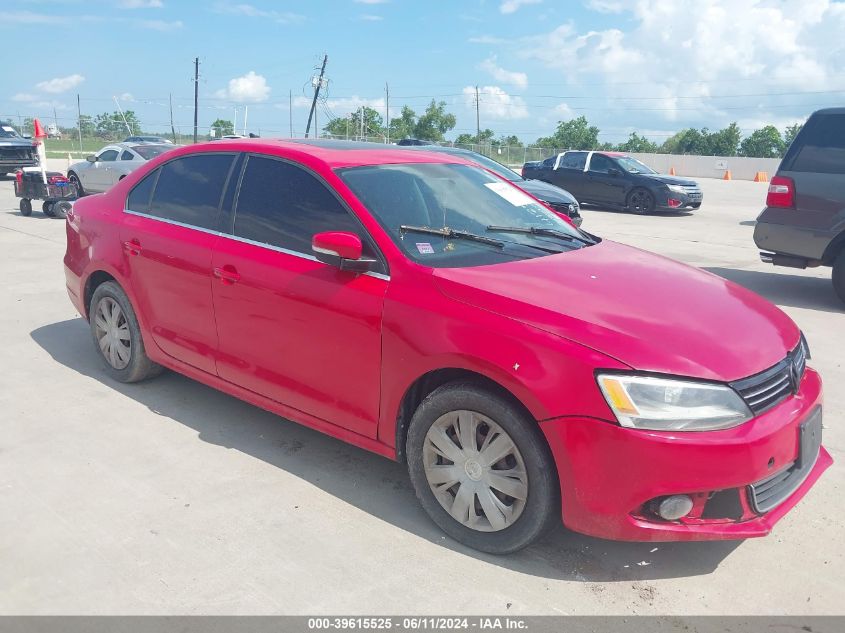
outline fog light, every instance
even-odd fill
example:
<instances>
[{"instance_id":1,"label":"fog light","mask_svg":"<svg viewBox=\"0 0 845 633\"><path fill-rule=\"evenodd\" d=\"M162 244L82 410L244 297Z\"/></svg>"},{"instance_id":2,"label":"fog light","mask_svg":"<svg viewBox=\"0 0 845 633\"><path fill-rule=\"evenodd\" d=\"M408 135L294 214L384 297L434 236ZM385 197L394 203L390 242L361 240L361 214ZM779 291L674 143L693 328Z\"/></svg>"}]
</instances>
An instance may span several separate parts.
<instances>
[{"instance_id":1,"label":"fog light","mask_svg":"<svg viewBox=\"0 0 845 633\"><path fill-rule=\"evenodd\" d=\"M657 513L662 519L672 521L677 520L689 514L693 507L693 501L688 495L674 495L665 498L658 504Z\"/></svg>"}]
</instances>

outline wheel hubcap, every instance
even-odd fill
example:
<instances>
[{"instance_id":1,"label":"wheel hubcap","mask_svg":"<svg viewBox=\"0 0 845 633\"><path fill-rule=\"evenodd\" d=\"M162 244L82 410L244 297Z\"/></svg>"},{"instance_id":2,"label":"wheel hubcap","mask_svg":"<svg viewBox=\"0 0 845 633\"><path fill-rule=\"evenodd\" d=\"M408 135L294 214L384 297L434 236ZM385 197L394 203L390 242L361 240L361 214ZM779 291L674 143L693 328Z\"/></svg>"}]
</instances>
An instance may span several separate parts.
<instances>
[{"instance_id":1,"label":"wheel hubcap","mask_svg":"<svg viewBox=\"0 0 845 633\"><path fill-rule=\"evenodd\" d=\"M523 512L528 494L528 478L523 458L510 436L491 419L477 412L458 410L443 415L434 422L428 431L423 449L424 469L429 486L440 504L455 520L472 529L487 532L499 531L513 524Z\"/></svg>"},{"instance_id":2,"label":"wheel hubcap","mask_svg":"<svg viewBox=\"0 0 845 633\"><path fill-rule=\"evenodd\" d=\"M108 363L115 369L122 370L128 365L131 358L131 338L127 320L118 303L110 297L105 297L99 303L94 317L95 321L96 338L101 352Z\"/></svg>"}]
</instances>

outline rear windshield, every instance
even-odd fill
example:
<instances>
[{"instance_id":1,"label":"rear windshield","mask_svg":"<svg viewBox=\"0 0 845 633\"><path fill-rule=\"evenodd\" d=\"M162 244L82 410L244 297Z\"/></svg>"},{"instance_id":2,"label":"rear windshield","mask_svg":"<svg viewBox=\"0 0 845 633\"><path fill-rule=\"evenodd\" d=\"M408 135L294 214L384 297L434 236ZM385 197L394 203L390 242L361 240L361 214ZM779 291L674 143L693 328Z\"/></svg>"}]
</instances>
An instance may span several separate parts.
<instances>
[{"instance_id":1,"label":"rear windshield","mask_svg":"<svg viewBox=\"0 0 845 633\"><path fill-rule=\"evenodd\" d=\"M798 136L790 149L789 156L785 163L791 162L790 166L785 168L791 171L836 174L845 174L845 114L828 114L813 117Z\"/></svg>"},{"instance_id":2,"label":"rear windshield","mask_svg":"<svg viewBox=\"0 0 845 633\"><path fill-rule=\"evenodd\" d=\"M146 160L149 160L167 151L174 149L175 146L170 144L164 145L145 144L145 145L132 146L132 150Z\"/></svg>"},{"instance_id":3,"label":"rear windshield","mask_svg":"<svg viewBox=\"0 0 845 633\"><path fill-rule=\"evenodd\" d=\"M15 130L11 126L2 125L0 128L0 138L21 138Z\"/></svg>"}]
</instances>

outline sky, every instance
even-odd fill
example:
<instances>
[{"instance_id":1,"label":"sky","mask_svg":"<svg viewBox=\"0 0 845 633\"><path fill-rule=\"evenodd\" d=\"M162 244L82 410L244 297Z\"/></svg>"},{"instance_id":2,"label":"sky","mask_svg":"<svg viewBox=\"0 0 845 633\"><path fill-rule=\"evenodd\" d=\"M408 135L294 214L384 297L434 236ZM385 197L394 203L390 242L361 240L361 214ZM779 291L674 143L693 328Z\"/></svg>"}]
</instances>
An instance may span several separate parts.
<instances>
[{"instance_id":1,"label":"sky","mask_svg":"<svg viewBox=\"0 0 845 633\"><path fill-rule=\"evenodd\" d=\"M247 112L247 130L266 136L289 136L303 136L313 91L311 79L327 54L325 101L318 108L319 125L367 104L385 115L385 86L389 86L391 118L406 104L420 113L432 98L445 101L458 120L449 137L476 130L475 86L479 91L480 126L501 135L515 135L527 143L552 133L558 122L583 115L601 130L601 141L618 142L634 130L658 142L685 127L718 129L736 120L745 135L767 123L783 128L806 118L813 110L845 102L845 3L827 0L357 0L0 0L0 39L5 50L20 51L6 59L0 81L0 119L35 116L70 127L75 125L78 94L83 115L124 109L134 110L147 131L168 131L170 94L177 128L188 133L193 121L193 60L200 57L199 124L202 134L216 118L236 119L240 133Z\"/></svg>"}]
</instances>

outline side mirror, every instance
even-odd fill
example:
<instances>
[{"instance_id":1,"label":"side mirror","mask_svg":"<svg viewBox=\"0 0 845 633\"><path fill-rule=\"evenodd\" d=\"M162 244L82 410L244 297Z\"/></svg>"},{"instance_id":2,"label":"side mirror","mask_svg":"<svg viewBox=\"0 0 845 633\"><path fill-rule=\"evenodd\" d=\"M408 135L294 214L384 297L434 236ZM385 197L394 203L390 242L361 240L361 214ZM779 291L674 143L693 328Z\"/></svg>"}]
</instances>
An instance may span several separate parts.
<instances>
[{"instance_id":1,"label":"side mirror","mask_svg":"<svg viewBox=\"0 0 845 633\"><path fill-rule=\"evenodd\" d=\"M615 168L609 168L607 173L611 176L617 177L621 175L621 171L619 169Z\"/></svg>"},{"instance_id":2,"label":"side mirror","mask_svg":"<svg viewBox=\"0 0 845 633\"><path fill-rule=\"evenodd\" d=\"M97 162L98 158L94 155L89 155L86 157L86 161L93 163Z\"/></svg>"},{"instance_id":3,"label":"side mirror","mask_svg":"<svg viewBox=\"0 0 845 633\"><path fill-rule=\"evenodd\" d=\"M324 232L313 235L312 240L312 250L318 261L335 266L342 270L357 272L366 272L372 270L377 264L376 260L362 257L363 251L363 245L359 236L349 232Z\"/></svg>"}]
</instances>

